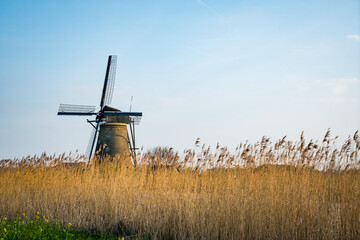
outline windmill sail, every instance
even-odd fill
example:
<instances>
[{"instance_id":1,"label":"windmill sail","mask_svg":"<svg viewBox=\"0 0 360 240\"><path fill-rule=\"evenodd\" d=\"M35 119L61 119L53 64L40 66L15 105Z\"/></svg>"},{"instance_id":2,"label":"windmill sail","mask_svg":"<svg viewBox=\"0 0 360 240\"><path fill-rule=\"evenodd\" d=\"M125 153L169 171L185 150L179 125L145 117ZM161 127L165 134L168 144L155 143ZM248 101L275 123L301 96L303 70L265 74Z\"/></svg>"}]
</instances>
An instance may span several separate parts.
<instances>
[{"instance_id":1,"label":"windmill sail","mask_svg":"<svg viewBox=\"0 0 360 240\"><path fill-rule=\"evenodd\" d=\"M99 123L100 125L99 121L96 126L96 128L93 128L87 148L85 155L89 160L91 160L92 152L93 154L94 147L96 140L99 128Z\"/></svg>"},{"instance_id":2,"label":"windmill sail","mask_svg":"<svg viewBox=\"0 0 360 240\"><path fill-rule=\"evenodd\" d=\"M106 72L104 84L102 94L100 105L101 109L105 106L109 105L111 104L114 86L116 71L117 56L111 55L108 59L107 69Z\"/></svg>"},{"instance_id":3,"label":"windmill sail","mask_svg":"<svg viewBox=\"0 0 360 240\"><path fill-rule=\"evenodd\" d=\"M93 115L97 114L95 112L96 107L94 106L80 105L64 104L60 104L59 107L58 111L58 115L80 115L78 116L85 115Z\"/></svg>"},{"instance_id":4,"label":"windmill sail","mask_svg":"<svg viewBox=\"0 0 360 240\"><path fill-rule=\"evenodd\" d=\"M94 128L93 128L91 133L89 141L86 149L85 156L90 160L91 155L90 154L93 141L94 137L95 137L95 133L96 129Z\"/></svg>"}]
</instances>

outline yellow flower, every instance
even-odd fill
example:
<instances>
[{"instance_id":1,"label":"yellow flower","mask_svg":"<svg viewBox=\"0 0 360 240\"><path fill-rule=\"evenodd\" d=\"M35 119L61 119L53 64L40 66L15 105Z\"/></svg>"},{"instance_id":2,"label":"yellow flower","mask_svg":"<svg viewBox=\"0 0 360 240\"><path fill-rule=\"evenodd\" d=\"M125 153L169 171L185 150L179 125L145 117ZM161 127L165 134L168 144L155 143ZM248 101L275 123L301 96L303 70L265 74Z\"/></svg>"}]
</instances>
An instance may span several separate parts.
<instances>
[{"instance_id":1,"label":"yellow flower","mask_svg":"<svg viewBox=\"0 0 360 240\"><path fill-rule=\"evenodd\" d=\"M7 219L5 216L4 218L5 222Z\"/></svg>"},{"instance_id":2,"label":"yellow flower","mask_svg":"<svg viewBox=\"0 0 360 240\"><path fill-rule=\"evenodd\" d=\"M69 226L73 226L72 225L69 221Z\"/></svg>"},{"instance_id":3,"label":"yellow flower","mask_svg":"<svg viewBox=\"0 0 360 240\"><path fill-rule=\"evenodd\" d=\"M37 211L37 215L39 215L39 211Z\"/></svg>"},{"instance_id":4,"label":"yellow flower","mask_svg":"<svg viewBox=\"0 0 360 240\"><path fill-rule=\"evenodd\" d=\"M5 234L7 231L7 229L5 227L4 230Z\"/></svg>"}]
</instances>

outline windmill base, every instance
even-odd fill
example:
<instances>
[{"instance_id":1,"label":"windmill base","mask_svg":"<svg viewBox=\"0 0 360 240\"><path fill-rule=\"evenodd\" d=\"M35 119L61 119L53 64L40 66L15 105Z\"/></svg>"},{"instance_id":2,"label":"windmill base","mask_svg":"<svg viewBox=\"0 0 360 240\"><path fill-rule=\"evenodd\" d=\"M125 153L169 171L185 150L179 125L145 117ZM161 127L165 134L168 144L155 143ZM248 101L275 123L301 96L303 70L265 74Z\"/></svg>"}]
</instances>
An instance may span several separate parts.
<instances>
[{"instance_id":1,"label":"windmill base","mask_svg":"<svg viewBox=\"0 0 360 240\"><path fill-rule=\"evenodd\" d=\"M96 150L96 155L108 155L114 157L118 155L130 155L129 144L129 140L127 128L127 124L123 123L106 123L101 125L100 124L100 129L98 139Z\"/></svg>"}]
</instances>

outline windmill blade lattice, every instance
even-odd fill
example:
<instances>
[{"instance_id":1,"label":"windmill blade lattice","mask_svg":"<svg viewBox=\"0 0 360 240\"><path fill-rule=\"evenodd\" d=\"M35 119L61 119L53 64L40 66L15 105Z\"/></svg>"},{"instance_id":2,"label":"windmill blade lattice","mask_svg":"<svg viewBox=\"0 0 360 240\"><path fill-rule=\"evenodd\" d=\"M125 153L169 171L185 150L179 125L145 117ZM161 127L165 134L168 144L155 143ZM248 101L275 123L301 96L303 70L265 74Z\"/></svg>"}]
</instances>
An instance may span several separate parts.
<instances>
[{"instance_id":1,"label":"windmill blade lattice","mask_svg":"<svg viewBox=\"0 0 360 240\"><path fill-rule=\"evenodd\" d=\"M95 115L95 111L96 107L94 106L82 105L64 104L60 104L59 107L58 111L58 115Z\"/></svg>"},{"instance_id":2,"label":"windmill blade lattice","mask_svg":"<svg viewBox=\"0 0 360 240\"><path fill-rule=\"evenodd\" d=\"M108 63L105 78L102 95L100 105L101 110L103 107L111 104L114 86L116 71L117 56L112 55L108 57Z\"/></svg>"},{"instance_id":3,"label":"windmill blade lattice","mask_svg":"<svg viewBox=\"0 0 360 240\"><path fill-rule=\"evenodd\" d=\"M95 129L94 127L91 133L88 145L86 150L85 155L90 161L92 154L92 153L94 149L94 145L96 141L97 136L99 127L99 123L98 122Z\"/></svg>"},{"instance_id":4,"label":"windmill blade lattice","mask_svg":"<svg viewBox=\"0 0 360 240\"><path fill-rule=\"evenodd\" d=\"M112 56L112 59L110 68L109 77L106 93L104 103L105 106L107 106L111 104L112 100L113 93L115 80L116 72L117 58L116 56Z\"/></svg>"}]
</instances>

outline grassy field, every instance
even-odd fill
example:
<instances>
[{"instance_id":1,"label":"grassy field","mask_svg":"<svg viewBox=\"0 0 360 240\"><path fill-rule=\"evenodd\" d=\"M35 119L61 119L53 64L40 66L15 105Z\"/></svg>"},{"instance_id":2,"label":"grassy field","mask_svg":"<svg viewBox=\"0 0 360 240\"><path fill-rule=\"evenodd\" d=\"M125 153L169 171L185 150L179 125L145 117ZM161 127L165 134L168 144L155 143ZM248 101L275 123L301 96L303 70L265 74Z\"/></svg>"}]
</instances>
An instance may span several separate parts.
<instances>
[{"instance_id":1,"label":"grassy field","mask_svg":"<svg viewBox=\"0 0 360 240\"><path fill-rule=\"evenodd\" d=\"M21 240L26 239L64 239L68 240L75 239L85 240L106 239L112 240L113 239L117 239L124 240L124 238L117 237L105 234L100 235L84 231L75 231L72 227L72 223L65 223L59 220L53 219L49 220L44 216L40 216L38 211L36 215L29 218L24 212L18 216L13 220L9 220L5 217L0 219L0 239L17 239Z\"/></svg>"},{"instance_id":2,"label":"grassy field","mask_svg":"<svg viewBox=\"0 0 360 240\"><path fill-rule=\"evenodd\" d=\"M66 162L82 160L75 156L50 156L44 155L19 159L15 162L2 161L0 171L0 216L15 220L20 211L30 216L42 215L49 219L59 219L63 222L71 222L73 230L98 234L107 233L131 239L325 239L360 239L360 162L359 158L360 142L357 133L346 141L340 149L336 149L329 131L321 142L305 141L303 137L297 142L289 142L284 138L272 144L266 137L256 144L241 144L233 154L225 148L217 147L213 150L196 142L197 148L187 151L182 158L171 149L159 148L151 152L138 154L137 159L102 159L102 163L98 164L99 159L95 159L89 164L74 164L70 166Z\"/></svg>"}]
</instances>

